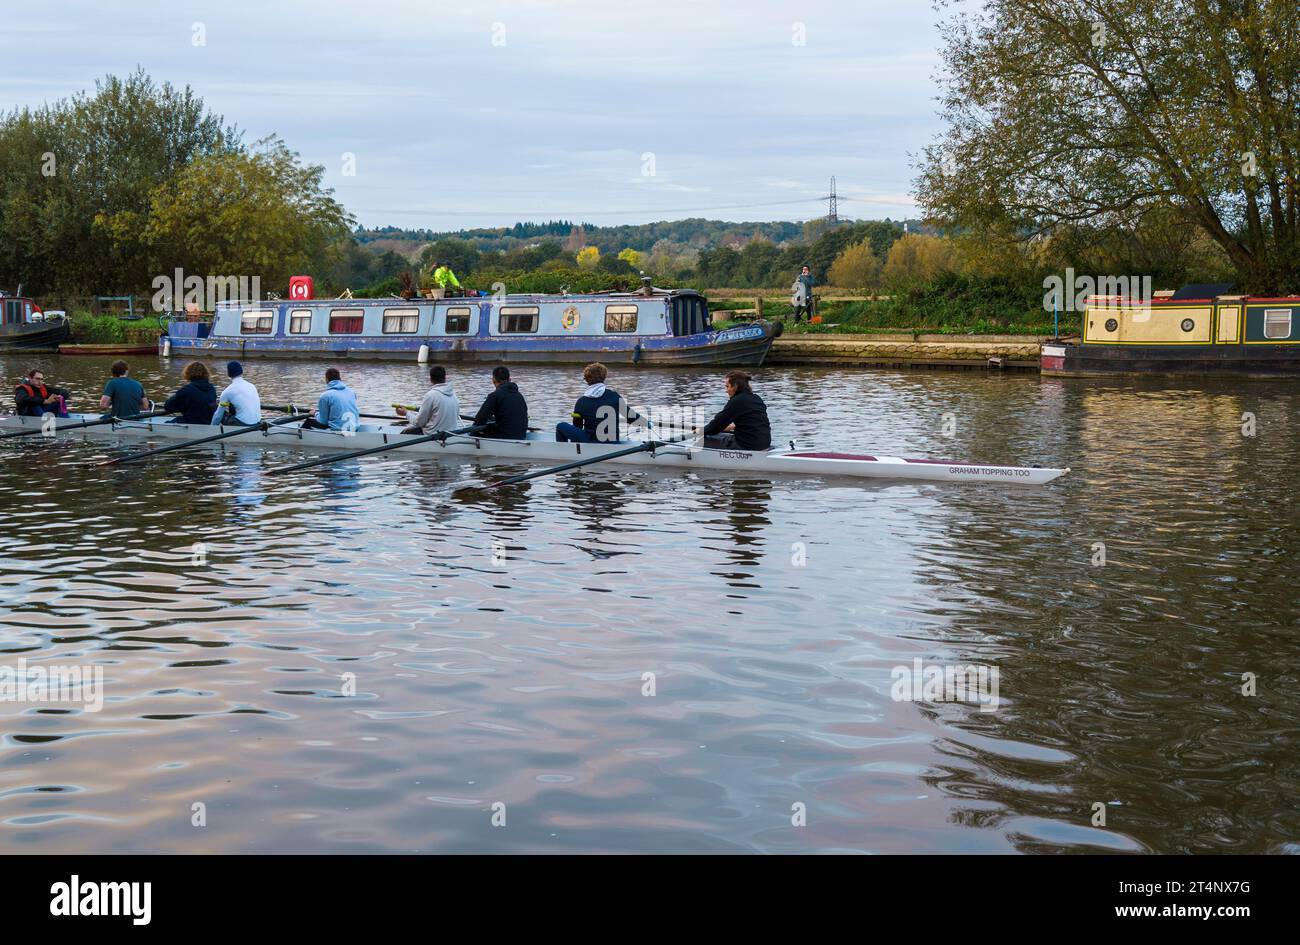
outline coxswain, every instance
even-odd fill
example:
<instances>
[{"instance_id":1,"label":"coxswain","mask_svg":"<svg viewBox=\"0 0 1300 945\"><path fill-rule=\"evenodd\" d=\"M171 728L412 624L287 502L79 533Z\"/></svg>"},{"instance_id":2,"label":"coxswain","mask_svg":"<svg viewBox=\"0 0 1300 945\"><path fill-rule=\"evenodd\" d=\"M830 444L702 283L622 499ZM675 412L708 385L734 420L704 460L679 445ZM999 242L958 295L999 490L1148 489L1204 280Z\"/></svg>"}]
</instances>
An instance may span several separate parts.
<instances>
[{"instance_id":1,"label":"coxswain","mask_svg":"<svg viewBox=\"0 0 1300 945\"><path fill-rule=\"evenodd\" d=\"M527 439L528 413L526 402L515 383L511 381L509 369L503 365L494 368L492 375L494 390L485 400L472 421L475 426L491 424L487 429L477 435L490 438L513 439Z\"/></svg>"},{"instance_id":2,"label":"coxswain","mask_svg":"<svg viewBox=\"0 0 1300 945\"><path fill-rule=\"evenodd\" d=\"M18 416L41 416L48 413L65 419L68 415L67 402L71 394L63 388L50 387L45 384L45 374L39 369L31 369L26 376L25 380L15 388L16 412Z\"/></svg>"},{"instance_id":3,"label":"coxswain","mask_svg":"<svg viewBox=\"0 0 1300 945\"><path fill-rule=\"evenodd\" d=\"M360 415L355 393L342 382L339 369L330 366L325 373L326 388L318 400L318 409L315 417L309 417L301 423L303 429L342 431L355 431L359 425Z\"/></svg>"},{"instance_id":4,"label":"coxswain","mask_svg":"<svg viewBox=\"0 0 1300 945\"><path fill-rule=\"evenodd\" d=\"M447 370L440 364L430 367L429 376L432 387L423 397L418 411L403 430L403 434L428 435L460 428L460 405L451 385L447 380ZM398 406L395 410L400 417L407 417L407 408Z\"/></svg>"},{"instance_id":5,"label":"coxswain","mask_svg":"<svg viewBox=\"0 0 1300 945\"><path fill-rule=\"evenodd\" d=\"M195 361L187 364L183 372L183 379L187 382L168 398L164 405L165 412L178 415L167 422L205 425L209 423L218 401L217 393L210 380L209 371L202 362Z\"/></svg>"},{"instance_id":6,"label":"coxswain","mask_svg":"<svg viewBox=\"0 0 1300 945\"><path fill-rule=\"evenodd\" d=\"M771 447L771 430L765 404L752 390L750 384L752 377L743 371L732 371L726 375L727 404L703 429L705 447L721 449L766 450Z\"/></svg>"},{"instance_id":7,"label":"coxswain","mask_svg":"<svg viewBox=\"0 0 1300 945\"><path fill-rule=\"evenodd\" d=\"M636 423L642 418L629 407L619 394L605 385L609 373L602 363L591 363L583 370L583 378L588 386L582 396L578 398L572 413L573 422L561 422L555 427L556 442L586 442L615 443L621 440L621 422Z\"/></svg>"},{"instance_id":8,"label":"coxswain","mask_svg":"<svg viewBox=\"0 0 1300 945\"><path fill-rule=\"evenodd\" d=\"M240 425L251 426L260 423L261 419L260 397L256 388L243 377L243 368L239 361L229 361L225 371L232 382L220 393L216 410L211 419L211 424Z\"/></svg>"},{"instance_id":9,"label":"coxswain","mask_svg":"<svg viewBox=\"0 0 1300 945\"><path fill-rule=\"evenodd\" d=\"M128 418L137 416L150 410L151 406L141 383L127 376L130 368L125 360L117 360L110 367L112 376L106 384L100 400L100 409L106 411L106 415L118 418Z\"/></svg>"}]
</instances>

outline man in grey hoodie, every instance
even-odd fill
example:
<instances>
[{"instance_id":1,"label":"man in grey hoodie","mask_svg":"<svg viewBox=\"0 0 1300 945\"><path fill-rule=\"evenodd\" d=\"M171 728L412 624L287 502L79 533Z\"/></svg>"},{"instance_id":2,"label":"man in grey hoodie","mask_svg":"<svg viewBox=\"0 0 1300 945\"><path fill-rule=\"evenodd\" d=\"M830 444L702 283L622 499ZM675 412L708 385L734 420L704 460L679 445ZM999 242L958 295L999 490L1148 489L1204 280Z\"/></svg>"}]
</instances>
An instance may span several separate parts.
<instances>
[{"instance_id":1,"label":"man in grey hoodie","mask_svg":"<svg viewBox=\"0 0 1300 945\"><path fill-rule=\"evenodd\" d=\"M402 433L415 435L430 434L458 429L461 425L459 415L460 406L458 400L446 378L446 369L441 366L433 366L430 370L429 375L432 386L422 399L419 410ZM401 416L407 416L407 410L399 407L396 412Z\"/></svg>"}]
</instances>

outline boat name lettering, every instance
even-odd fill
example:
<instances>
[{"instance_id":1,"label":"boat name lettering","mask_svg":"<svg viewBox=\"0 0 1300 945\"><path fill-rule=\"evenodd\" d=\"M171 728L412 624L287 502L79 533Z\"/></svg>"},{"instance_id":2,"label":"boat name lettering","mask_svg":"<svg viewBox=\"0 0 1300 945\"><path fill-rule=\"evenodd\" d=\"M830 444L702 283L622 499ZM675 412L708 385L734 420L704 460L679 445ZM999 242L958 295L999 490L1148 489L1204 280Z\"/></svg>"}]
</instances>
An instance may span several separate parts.
<instances>
[{"instance_id":1,"label":"boat name lettering","mask_svg":"<svg viewBox=\"0 0 1300 945\"><path fill-rule=\"evenodd\" d=\"M718 342L726 342L743 340L753 338L761 338L764 333L763 327L754 325L737 328L727 329L720 332L717 336Z\"/></svg>"},{"instance_id":2,"label":"boat name lettering","mask_svg":"<svg viewBox=\"0 0 1300 945\"><path fill-rule=\"evenodd\" d=\"M735 459L742 459L747 460L752 458L752 453L741 451L731 451L723 450L718 452L718 456Z\"/></svg>"}]
</instances>

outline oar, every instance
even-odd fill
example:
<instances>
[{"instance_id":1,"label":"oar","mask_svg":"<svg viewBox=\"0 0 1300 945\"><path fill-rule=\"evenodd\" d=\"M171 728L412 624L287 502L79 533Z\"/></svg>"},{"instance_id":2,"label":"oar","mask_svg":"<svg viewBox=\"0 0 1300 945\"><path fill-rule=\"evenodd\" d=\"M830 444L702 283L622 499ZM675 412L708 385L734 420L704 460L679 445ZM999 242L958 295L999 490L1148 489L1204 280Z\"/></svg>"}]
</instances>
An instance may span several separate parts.
<instances>
[{"instance_id":1,"label":"oar","mask_svg":"<svg viewBox=\"0 0 1300 945\"><path fill-rule=\"evenodd\" d=\"M494 488L518 483L536 478L582 467L619 457L647 451L652 451L660 447L694 438L694 434L689 434L668 440L651 440L635 446L594 457L553 467L530 473L515 476L492 483L481 488Z\"/></svg>"},{"instance_id":2,"label":"oar","mask_svg":"<svg viewBox=\"0 0 1300 945\"><path fill-rule=\"evenodd\" d=\"M96 465L103 466L133 462L177 450L218 441L254 432L267 430L271 427L304 420L310 415L306 413L282 418L269 422L265 421L236 430L171 445L105 461Z\"/></svg>"},{"instance_id":3,"label":"oar","mask_svg":"<svg viewBox=\"0 0 1300 945\"><path fill-rule=\"evenodd\" d=\"M402 441L336 455L331 455L300 463L268 470L268 475L277 475L379 453L421 443L435 441L444 441L451 436L460 435L472 435L487 428L488 424L484 424L451 431L444 431L434 434L417 436L401 435Z\"/></svg>"},{"instance_id":4,"label":"oar","mask_svg":"<svg viewBox=\"0 0 1300 945\"><path fill-rule=\"evenodd\" d=\"M76 429L131 420L145 419L150 417L166 415L167 411L154 411L138 414L127 417L106 417L91 421L87 421L68 424L57 424L54 428L55 433ZM0 434L0 439L4 439L45 433L43 425L35 428Z\"/></svg>"},{"instance_id":5,"label":"oar","mask_svg":"<svg viewBox=\"0 0 1300 945\"><path fill-rule=\"evenodd\" d=\"M472 422L477 418L467 415L460 415L460 419ZM530 426L526 428L528 432L540 432L541 428ZM409 409L419 409L417 408L406 408Z\"/></svg>"},{"instance_id":6,"label":"oar","mask_svg":"<svg viewBox=\"0 0 1300 945\"><path fill-rule=\"evenodd\" d=\"M394 416L363 413L360 413L355 416L364 419L368 419L391 420L395 421L405 419L400 417ZM264 411L270 410L271 411L286 412L292 409L300 409L292 405L286 406L272 406L274 407L262 406Z\"/></svg>"}]
</instances>

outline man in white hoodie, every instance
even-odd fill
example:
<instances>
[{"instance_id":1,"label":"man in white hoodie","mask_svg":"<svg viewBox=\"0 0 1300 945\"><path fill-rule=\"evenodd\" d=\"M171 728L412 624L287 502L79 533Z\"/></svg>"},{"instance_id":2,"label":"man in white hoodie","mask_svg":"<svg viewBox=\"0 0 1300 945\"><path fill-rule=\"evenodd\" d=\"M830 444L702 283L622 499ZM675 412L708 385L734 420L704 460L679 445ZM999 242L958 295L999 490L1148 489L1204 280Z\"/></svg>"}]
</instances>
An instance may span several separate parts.
<instances>
[{"instance_id":1,"label":"man in white hoodie","mask_svg":"<svg viewBox=\"0 0 1300 945\"><path fill-rule=\"evenodd\" d=\"M459 414L460 406L458 400L446 378L446 369L441 366L433 366L430 370L429 375L432 386L423 398L418 412L401 433L416 435L423 434L427 435L454 430L461 426ZM398 416L408 416L405 408L397 407Z\"/></svg>"}]
</instances>

